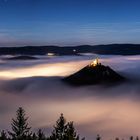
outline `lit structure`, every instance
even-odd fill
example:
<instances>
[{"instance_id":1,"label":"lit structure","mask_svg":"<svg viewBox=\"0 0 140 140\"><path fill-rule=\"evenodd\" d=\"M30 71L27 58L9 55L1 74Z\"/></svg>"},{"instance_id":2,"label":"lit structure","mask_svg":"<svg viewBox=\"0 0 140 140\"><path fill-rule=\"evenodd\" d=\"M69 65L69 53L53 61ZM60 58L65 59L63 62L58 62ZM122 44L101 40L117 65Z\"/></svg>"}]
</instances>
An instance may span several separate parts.
<instances>
[{"instance_id":1,"label":"lit structure","mask_svg":"<svg viewBox=\"0 0 140 140\"><path fill-rule=\"evenodd\" d=\"M101 64L100 62L99 64L99 59L97 58L89 65L94 67Z\"/></svg>"},{"instance_id":2,"label":"lit structure","mask_svg":"<svg viewBox=\"0 0 140 140\"><path fill-rule=\"evenodd\" d=\"M47 53L48 56L54 56L56 54L52 53Z\"/></svg>"}]
</instances>

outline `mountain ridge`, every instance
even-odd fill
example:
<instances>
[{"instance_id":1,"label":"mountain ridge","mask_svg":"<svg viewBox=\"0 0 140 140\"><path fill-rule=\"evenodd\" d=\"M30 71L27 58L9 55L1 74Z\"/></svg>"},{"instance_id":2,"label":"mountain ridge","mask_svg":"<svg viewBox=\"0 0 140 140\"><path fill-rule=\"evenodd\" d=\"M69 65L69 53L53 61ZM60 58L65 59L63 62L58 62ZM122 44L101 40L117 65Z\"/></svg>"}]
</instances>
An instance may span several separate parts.
<instances>
[{"instance_id":1,"label":"mountain ridge","mask_svg":"<svg viewBox=\"0 0 140 140\"><path fill-rule=\"evenodd\" d=\"M56 55L79 55L81 53L91 53L107 55L139 55L140 53L140 44L109 44L107 45L88 45L70 46L35 46L30 46L12 47L0 47L0 55L46 55L48 53L54 53Z\"/></svg>"}]
</instances>

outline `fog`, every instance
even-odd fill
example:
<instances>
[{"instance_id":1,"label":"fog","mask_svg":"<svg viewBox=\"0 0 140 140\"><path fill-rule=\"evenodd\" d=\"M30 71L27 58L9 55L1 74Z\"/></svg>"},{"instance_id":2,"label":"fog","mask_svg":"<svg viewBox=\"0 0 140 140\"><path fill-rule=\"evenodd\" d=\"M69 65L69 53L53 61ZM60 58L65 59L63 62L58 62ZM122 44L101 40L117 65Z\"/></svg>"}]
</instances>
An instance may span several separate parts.
<instances>
[{"instance_id":1,"label":"fog","mask_svg":"<svg viewBox=\"0 0 140 140\"><path fill-rule=\"evenodd\" d=\"M22 61L11 61L1 59L0 62L0 129L10 129L11 118L15 116L16 109L20 106L24 107L26 111L27 116L29 116L29 123L34 131L38 128L42 128L49 135L53 125L58 118L62 112L68 121L74 121L76 127L78 132L81 136L85 136L88 140L92 140L97 134L101 134L104 138L110 138L119 137L124 138L128 137L132 135L136 136L139 135L140 125L140 85L139 87L140 79L140 56L98 56L102 64L109 66L120 74L126 77L128 81L124 83L118 85L110 86L98 85L94 86L73 87L64 83L61 79L66 76L72 74L91 62L95 58L94 54L89 56L58 56L49 58L47 57L42 57L38 60Z\"/></svg>"}]
</instances>

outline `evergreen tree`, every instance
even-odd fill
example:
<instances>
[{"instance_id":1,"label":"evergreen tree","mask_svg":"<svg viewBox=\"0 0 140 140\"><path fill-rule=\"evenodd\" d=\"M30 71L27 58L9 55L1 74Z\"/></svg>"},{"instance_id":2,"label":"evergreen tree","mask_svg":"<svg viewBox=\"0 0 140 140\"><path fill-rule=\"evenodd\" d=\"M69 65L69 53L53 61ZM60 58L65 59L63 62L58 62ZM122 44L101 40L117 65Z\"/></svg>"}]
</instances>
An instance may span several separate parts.
<instances>
[{"instance_id":1,"label":"evergreen tree","mask_svg":"<svg viewBox=\"0 0 140 140\"><path fill-rule=\"evenodd\" d=\"M98 133L96 140L101 140L101 138L99 134Z\"/></svg>"},{"instance_id":2,"label":"evergreen tree","mask_svg":"<svg viewBox=\"0 0 140 140\"><path fill-rule=\"evenodd\" d=\"M46 140L46 138L44 134L40 128L37 133L37 139L40 140Z\"/></svg>"},{"instance_id":3,"label":"evergreen tree","mask_svg":"<svg viewBox=\"0 0 140 140\"><path fill-rule=\"evenodd\" d=\"M118 136L117 138L116 136L115 140L119 140Z\"/></svg>"},{"instance_id":4,"label":"evergreen tree","mask_svg":"<svg viewBox=\"0 0 140 140\"><path fill-rule=\"evenodd\" d=\"M7 136L6 132L3 130L1 133L0 140L7 140L8 139Z\"/></svg>"},{"instance_id":5,"label":"evergreen tree","mask_svg":"<svg viewBox=\"0 0 140 140\"><path fill-rule=\"evenodd\" d=\"M137 135L136 140L139 140L139 137Z\"/></svg>"},{"instance_id":6,"label":"evergreen tree","mask_svg":"<svg viewBox=\"0 0 140 140\"><path fill-rule=\"evenodd\" d=\"M74 127L73 122L70 122L66 123L66 119L64 117L62 113L60 117L56 122L56 126L55 124L54 129L51 135L47 140L79 140L79 137L76 132ZM84 140L84 139L85 138L81 139Z\"/></svg>"},{"instance_id":7,"label":"evergreen tree","mask_svg":"<svg viewBox=\"0 0 140 140\"><path fill-rule=\"evenodd\" d=\"M35 133L33 133L32 138L32 140L37 140L38 138Z\"/></svg>"},{"instance_id":8,"label":"evergreen tree","mask_svg":"<svg viewBox=\"0 0 140 140\"><path fill-rule=\"evenodd\" d=\"M59 119L56 121L56 126L55 124L54 129L50 138L52 139L50 140L64 140L66 127L66 121L64 117L63 118L63 114L61 114Z\"/></svg>"},{"instance_id":9,"label":"evergreen tree","mask_svg":"<svg viewBox=\"0 0 140 140\"><path fill-rule=\"evenodd\" d=\"M31 134L30 131L30 127L28 127L28 122L27 124L28 116L27 118L24 110L22 107L18 107L20 108L16 111L16 118L14 119L12 119L12 123L11 124L12 128L12 132L9 132L9 134L13 140L21 140L25 139L24 140L28 138L28 140Z\"/></svg>"},{"instance_id":10,"label":"evergreen tree","mask_svg":"<svg viewBox=\"0 0 140 140\"><path fill-rule=\"evenodd\" d=\"M131 135L130 140L133 140L133 136L132 137Z\"/></svg>"},{"instance_id":11,"label":"evergreen tree","mask_svg":"<svg viewBox=\"0 0 140 140\"><path fill-rule=\"evenodd\" d=\"M79 137L76 132L74 127L73 122L69 122L68 124L67 122L65 134L65 139L68 140L79 140Z\"/></svg>"}]
</instances>

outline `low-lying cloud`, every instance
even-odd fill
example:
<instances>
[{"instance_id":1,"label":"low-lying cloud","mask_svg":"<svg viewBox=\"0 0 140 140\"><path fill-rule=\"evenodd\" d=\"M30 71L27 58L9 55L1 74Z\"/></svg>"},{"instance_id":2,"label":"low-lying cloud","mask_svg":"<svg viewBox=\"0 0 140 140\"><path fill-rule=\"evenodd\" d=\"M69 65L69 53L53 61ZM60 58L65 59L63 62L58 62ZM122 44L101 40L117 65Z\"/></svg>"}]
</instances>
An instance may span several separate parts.
<instances>
[{"instance_id":1,"label":"low-lying cloud","mask_svg":"<svg viewBox=\"0 0 140 140\"><path fill-rule=\"evenodd\" d=\"M89 63L92 57L90 56L78 57L56 57L49 59L43 59L35 61L36 62L30 61L26 62L22 61L5 61L3 65L0 66L0 113L1 114L0 121L0 125L1 129L5 129L9 128L10 124L11 118L14 117L15 111L19 106L23 106L27 112L27 113L30 118L29 122L35 129L40 127L48 132L55 122L58 117L59 117L60 113L65 113L64 114L68 120L73 120L75 123L79 133L83 136L85 136L90 140L94 138L98 133L102 134L105 138L112 138L116 136L125 137L132 135L138 135L139 133L140 127L138 122L140 122L140 112L139 108L140 104L139 102L140 98L140 89L139 85L140 79L140 66L139 59L140 61L140 56L100 56L100 59L103 64L111 66L115 70L129 79L130 80L119 85L113 86L108 86L98 85L94 86L72 87L68 85L61 80L63 77L68 75L78 70ZM12 67L14 64L14 68Z\"/></svg>"}]
</instances>

